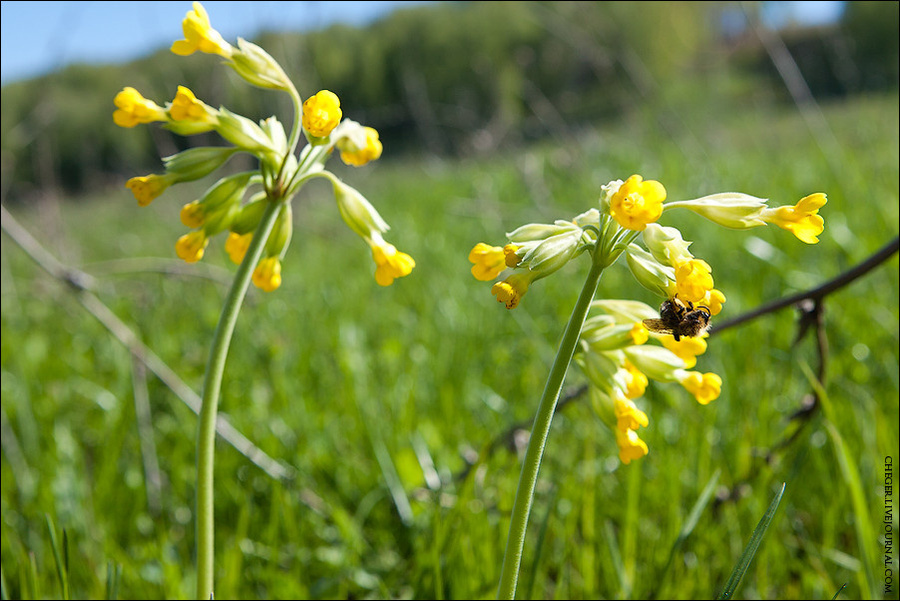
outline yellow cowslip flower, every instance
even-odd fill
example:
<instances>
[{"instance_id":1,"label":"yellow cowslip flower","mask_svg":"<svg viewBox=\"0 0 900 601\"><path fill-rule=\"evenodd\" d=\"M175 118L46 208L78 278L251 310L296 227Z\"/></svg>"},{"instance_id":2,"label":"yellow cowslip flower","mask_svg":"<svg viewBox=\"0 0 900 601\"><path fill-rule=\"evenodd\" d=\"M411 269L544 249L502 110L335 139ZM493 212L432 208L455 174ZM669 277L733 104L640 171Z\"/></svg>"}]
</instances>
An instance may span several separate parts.
<instances>
[{"instance_id":1,"label":"yellow cowslip flower","mask_svg":"<svg viewBox=\"0 0 900 601\"><path fill-rule=\"evenodd\" d=\"M190 55L197 51L210 54L216 54L225 58L231 58L235 48L226 42L219 32L212 28L208 14L199 2L193 2L193 10L187 13L182 23L183 32L185 39L174 42L171 47L171 51L177 55L184 56Z\"/></svg>"},{"instance_id":2,"label":"yellow cowslip flower","mask_svg":"<svg viewBox=\"0 0 900 601\"><path fill-rule=\"evenodd\" d=\"M663 209L662 204L666 197L666 191L662 184L653 180L644 181L640 175L632 175L619 187L610 200L610 214L622 227L632 230L643 231L648 224L656 221L661 216Z\"/></svg>"},{"instance_id":3,"label":"yellow cowslip flower","mask_svg":"<svg viewBox=\"0 0 900 601\"><path fill-rule=\"evenodd\" d=\"M504 259L504 249L496 246L491 246L480 241L469 253L469 261L474 264L471 270L474 277L480 281L489 281L495 279L503 270L507 265Z\"/></svg>"},{"instance_id":4,"label":"yellow cowslip flower","mask_svg":"<svg viewBox=\"0 0 900 601\"><path fill-rule=\"evenodd\" d=\"M625 375L627 373L624 394L630 399L642 397L649 382L647 376L626 359L623 366Z\"/></svg>"},{"instance_id":5,"label":"yellow cowslip flower","mask_svg":"<svg viewBox=\"0 0 900 601\"><path fill-rule=\"evenodd\" d=\"M520 247L514 244L508 244L503 247L505 265L508 267L516 267L521 262L522 258L516 253L519 251Z\"/></svg>"},{"instance_id":6,"label":"yellow cowslip flower","mask_svg":"<svg viewBox=\"0 0 900 601\"><path fill-rule=\"evenodd\" d=\"M366 146L359 148L353 145L349 138L342 138L337 145L340 151L340 155L343 162L350 165L359 167L379 158L383 152L383 147L380 141L378 132L373 128L364 126L363 130L365 134Z\"/></svg>"},{"instance_id":7,"label":"yellow cowslip flower","mask_svg":"<svg viewBox=\"0 0 900 601\"><path fill-rule=\"evenodd\" d=\"M816 193L805 197L792 206L784 206L768 209L763 209L760 215L761 220L772 223L792 233L799 239L808 244L814 244L818 242L818 237L824 230L824 219L818 215L818 210L827 203L827 196L823 193Z\"/></svg>"},{"instance_id":8,"label":"yellow cowslip flower","mask_svg":"<svg viewBox=\"0 0 900 601\"><path fill-rule=\"evenodd\" d=\"M616 428L616 441L619 448L619 457L623 464L628 464L632 461L647 455L649 451L648 447L645 442L640 439L635 431L630 429L624 431Z\"/></svg>"},{"instance_id":9,"label":"yellow cowslip flower","mask_svg":"<svg viewBox=\"0 0 900 601\"><path fill-rule=\"evenodd\" d=\"M705 333L701 336L697 337L681 337L679 341L675 341L673 336L669 335L664 335L660 337L660 341L665 348L669 350L684 361L685 368L691 368L695 366L697 362L696 357L704 353L707 349L707 344L705 338L709 335Z\"/></svg>"},{"instance_id":10,"label":"yellow cowslip flower","mask_svg":"<svg viewBox=\"0 0 900 601\"><path fill-rule=\"evenodd\" d=\"M722 311L722 306L726 300L725 295L720 291L716 289L710 289L705 296L698 304L708 307L712 316L718 315Z\"/></svg>"},{"instance_id":11,"label":"yellow cowslip flower","mask_svg":"<svg viewBox=\"0 0 900 601\"><path fill-rule=\"evenodd\" d=\"M190 228L197 228L203 225L205 214L204 208L198 200L195 200L184 205L180 212L180 219L183 224Z\"/></svg>"},{"instance_id":12,"label":"yellow cowslip flower","mask_svg":"<svg viewBox=\"0 0 900 601\"><path fill-rule=\"evenodd\" d=\"M266 292L271 292L280 287L282 281L281 274L281 265L279 257L275 256L263 258L254 270L252 277L253 284L259 288Z\"/></svg>"},{"instance_id":13,"label":"yellow cowslip flower","mask_svg":"<svg viewBox=\"0 0 900 601\"><path fill-rule=\"evenodd\" d=\"M722 379L716 373L708 373L702 374L698 372L690 372L683 370L678 370L675 375L681 385L693 395L700 404L705 405L718 398L721 392Z\"/></svg>"},{"instance_id":14,"label":"yellow cowslip flower","mask_svg":"<svg viewBox=\"0 0 900 601\"><path fill-rule=\"evenodd\" d=\"M699 258L679 261L675 266L676 289L679 299L686 302L696 303L703 300L712 289L714 284L709 264Z\"/></svg>"},{"instance_id":15,"label":"yellow cowslip flower","mask_svg":"<svg viewBox=\"0 0 900 601\"><path fill-rule=\"evenodd\" d=\"M139 124L144 124L159 121L168 121L165 110L154 102L145 98L133 87L126 87L114 97L114 103L117 109L113 114L114 123L121 127L131 128Z\"/></svg>"},{"instance_id":16,"label":"yellow cowslip flower","mask_svg":"<svg viewBox=\"0 0 900 601\"><path fill-rule=\"evenodd\" d=\"M225 243L225 249L232 262L239 265L243 260L249 247L253 234L252 232L243 235L231 231Z\"/></svg>"},{"instance_id":17,"label":"yellow cowslip flower","mask_svg":"<svg viewBox=\"0 0 900 601\"><path fill-rule=\"evenodd\" d=\"M208 239L204 230L200 229L188 233L180 237L176 243L175 247L177 256L188 263L193 263L198 261L203 257L205 249L208 243Z\"/></svg>"},{"instance_id":18,"label":"yellow cowslip flower","mask_svg":"<svg viewBox=\"0 0 900 601\"><path fill-rule=\"evenodd\" d=\"M491 293L497 297L498 302L505 303L507 309L514 309L519 303L522 297L527 291L529 286L534 280L535 275L529 271L515 273L506 278L504 281L496 283L492 286Z\"/></svg>"},{"instance_id":19,"label":"yellow cowslip flower","mask_svg":"<svg viewBox=\"0 0 900 601\"><path fill-rule=\"evenodd\" d=\"M131 190L140 207L144 207L150 204L155 198L159 196L171 185L176 182L176 178L172 175L168 174L163 175L152 174L145 176L133 177L126 182L126 187Z\"/></svg>"},{"instance_id":20,"label":"yellow cowslip flower","mask_svg":"<svg viewBox=\"0 0 900 601\"><path fill-rule=\"evenodd\" d=\"M629 333L634 345L641 345L647 342L649 338L649 332L642 322L635 322Z\"/></svg>"},{"instance_id":21,"label":"yellow cowslip flower","mask_svg":"<svg viewBox=\"0 0 900 601\"><path fill-rule=\"evenodd\" d=\"M218 122L217 111L208 105L197 99L193 92L187 87L179 85L175 96L169 108L169 114L172 119L176 121L187 121L206 124L215 124Z\"/></svg>"},{"instance_id":22,"label":"yellow cowslip flower","mask_svg":"<svg viewBox=\"0 0 900 601\"><path fill-rule=\"evenodd\" d=\"M340 102L336 94L327 90L322 90L309 98L303 103L302 112L303 110L302 121L303 127L310 135L319 138L328 136L331 132L340 122L342 115L340 107Z\"/></svg>"},{"instance_id":23,"label":"yellow cowslip flower","mask_svg":"<svg viewBox=\"0 0 900 601\"><path fill-rule=\"evenodd\" d=\"M408 275L415 266L415 262L411 256L398 250L391 244L383 240L370 240L374 260L376 264L375 280L380 286L388 286L393 283L394 279Z\"/></svg>"},{"instance_id":24,"label":"yellow cowslip flower","mask_svg":"<svg viewBox=\"0 0 900 601\"><path fill-rule=\"evenodd\" d=\"M650 424L647 415L635 406L633 402L629 399L616 398L614 402L614 409L617 422L617 429L622 431L631 430L637 430L638 427L646 427Z\"/></svg>"}]
</instances>

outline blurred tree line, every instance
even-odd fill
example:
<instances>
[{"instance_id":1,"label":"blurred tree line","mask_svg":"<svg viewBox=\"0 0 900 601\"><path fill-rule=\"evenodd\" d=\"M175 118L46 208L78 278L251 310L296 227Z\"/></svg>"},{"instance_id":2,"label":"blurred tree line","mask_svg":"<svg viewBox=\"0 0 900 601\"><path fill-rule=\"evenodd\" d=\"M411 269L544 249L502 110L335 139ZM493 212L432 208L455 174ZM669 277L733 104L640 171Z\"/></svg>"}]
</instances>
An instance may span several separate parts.
<instances>
[{"instance_id":1,"label":"blurred tree line","mask_svg":"<svg viewBox=\"0 0 900 601\"><path fill-rule=\"evenodd\" d=\"M753 27L760 4L720 2L448 2L400 10L362 29L340 25L304 34L263 34L254 39L280 61L305 97L323 88L335 91L344 102L345 116L378 128L389 155L426 151L438 156L457 156L515 146L540 137L575 135L581 127L624 118L638 110L713 110L703 104L716 97L733 109L742 102L791 101ZM127 134L112 124L113 96L128 85L161 104L173 97L178 82L188 86L207 102L258 119L274 114L286 119L291 110L285 95L249 88L212 56L178 57L163 49L148 58L121 65L74 65L46 76L2 87L2 178L5 198L13 202L49 190L77 192L138 173L161 172L161 157L194 145L222 143L212 135L184 139L155 126ZM840 23L824 28L789 28L778 32L817 99L898 87L898 2L849 2Z\"/></svg>"}]
</instances>

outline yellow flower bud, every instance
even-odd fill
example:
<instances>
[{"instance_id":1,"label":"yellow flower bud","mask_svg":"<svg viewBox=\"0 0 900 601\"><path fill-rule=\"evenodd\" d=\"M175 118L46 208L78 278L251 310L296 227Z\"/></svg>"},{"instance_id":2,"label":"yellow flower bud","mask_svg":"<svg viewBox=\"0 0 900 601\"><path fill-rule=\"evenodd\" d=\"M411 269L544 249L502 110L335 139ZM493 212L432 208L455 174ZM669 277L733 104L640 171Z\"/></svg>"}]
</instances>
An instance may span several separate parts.
<instances>
[{"instance_id":1,"label":"yellow flower bud","mask_svg":"<svg viewBox=\"0 0 900 601\"><path fill-rule=\"evenodd\" d=\"M281 265L279 257L275 256L263 258L254 270L252 277L252 281L255 286L266 292L271 292L280 287L282 281L281 274Z\"/></svg>"},{"instance_id":2,"label":"yellow flower bud","mask_svg":"<svg viewBox=\"0 0 900 601\"><path fill-rule=\"evenodd\" d=\"M640 175L632 175L618 189L611 197L609 205L610 214L623 228L639 231L644 230L647 225L659 219L663 210L662 204L666 197L666 191L662 184L653 180L644 181Z\"/></svg>"},{"instance_id":3,"label":"yellow flower bud","mask_svg":"<svg viewBox=\"0 0 900 601\"><path fill-rule=\"evenodd\" d=\"M332 92L325 89L308 98L303 104L303 110L302 123L305 130L311 135L318 138L327 137L340 122L342 115L339 98Z\"/></svg>"},{"instance_id":4,"label":"yellow flower bud","mask_svg":"<svg viewBox=\"0 0 900 601\"><path fill-rule=\"evenodd\" d=\"M169 108L169 114L172 119L176 121L188 121L205 124L212 126L218 123L218 111L201 101L197 99L193 92L187 87L179 85L175 96Z\"/></svg>"},{"instance_id":5,"label":"yellow flower bud","mask_svg":"<svg viewBox=\"0 0 900 601\"><path fill-rule=\"evenodd\" d=\"M681 385L693 395L700 404L705 405L718 398L721 392L722 379L715 373L708 373L702 374L698 372L690 372L683 370L677 370L676 377Z\"/></svg>"},{"instance_id":6,"label":"yellow flower bud","mask_svg":"<svg viewBox=\"0 0 900 601\"><path fill-rule=\"evenodd\" d=\"M630 399L617 398L614 402L614 408L617 421L617 429L622 431L631 430L637 430L638 427L646 427L650 424L647 415L642 411L638 409Z\"/></svg>"},{"instance_id":7,"label":"yellow flower bud","mask_svg":"<svg viewBox=\"0 0 900 601\"><path fill-rule=\"evenodd\" d=\"M397 278L410 274L415 265L415 261L408 254L400 252L391 244L381 239L379 234L378 239L370 242L373 256L376 266L375 278L377 283L382 286L389 286Z\"/></svg>"},{"instance_id":8,"label":"yellow flower bud","mask_svg":"<svg viewBox=\"0 0 900 601\"><path fill-rule=\"evenodd\" d=\"M640 439L635 431L630 429L623 431L617 428L616 431L616 441L619 448L619 457L623 464L628 464L632 461L647 455L649 451L648 447L645 442Z\"/></svg>"},{"instance_id":9,"label":"yellow flower bud","mask_svg":"<svg viewBox=\"0 0 900 601\"><path fill-rule=\"evenodd\" d=\"M234 232L230 232L225 243L225 249L231 261L236 264L242 263L253 237L253 232L242 235Z\"/></svg>"},{"instance_id":10,"label":"yellow flower bud","mask_svg":"<svg viewBox=\"0 0 900 601\"><path fill-rule=\"evenodd\" d=\"M491 246L480 241L469 253L469 261L474 264L471 270L474 277L480 281L489 281L495 279L503 270L507 266L504 257L504 249L496 246Z\"/></svg>"},{"instance_id":11,"label":"yellow flower bud","mask_svg":"<svg viewBox=\"0 0 900 601\"><path fill-rule=\"evenodd\" d=\"M151 175L135 177L129 179L126 185L132 192L140 207L144 207L150 204L154 199L160 195L171 185L176 182L176 178L170 174L161 175L151 174Z\"/></svg>"},{"instance_id":12,"label":"yellow flower bud","mask_svg":"<svg viewBox=\"0 0 900 601\"><path fill-rule=\"evenodd\" d=\"M341 159L347 164L359 167L364 165L373 160L377 160L381 156L383 149L382 143L380 142L378 132L373 128L364 126L363 130L365 134L365 146L359 147L353 144L351 138L347 137L342 138L338 141L337 146L340 151Z\"/></svg>"},{"instance_id":13,"label":"yellow flower bud","mask_svg":"<svg viewBox=\"0 0 900 601\"><path fill-rule=\"evenodd\" d=\"M113 114L114 123L121 127L131 128L137 125L159 121L168 121L165 110L154 102L146 99L134 87L126 87L114 97L114 103L117 109Z\"/></svg>"},{"instance_id":14,"label":"yellow flower bud","mask_svg":"<svg viewBox=\"0 0 900 601\"><path fill-rule=\"evenodd\" d=\"M200 229L188 233L180 237L175 246L178 257L188 263L193 263L198 261L203 257L205 249L208 243L208 239L204 230Z\"/></svg>"},{"instance_id":15,"label":"yellow flower bud","mask_svg":"<svg viewBox=\"0 0 900 601\"><path fill-rule=\"evenodd\" d=\"M230 58L234 50L232 46L226 42L219 32L212 28L208 14L199 2L193 2L193 10L187 13L182 23L183 32L185 39L174 42L171 48L172 53L182 56L190 55L197 51L210 54L216 54L226 58Z\"/></svg>"},{"instance_id":16,"label":"yellow flower bud","mask_svg":"<svg viewBox=\"0 0 900 601\"><path fill-rule=\"evenodd\" d=\"M204 209L201 203L197 200L196 200L184 205L181 210L180 215L181 222L186 226L190 228L197 228L203 225L204 219Z\"/></svg>"},{"instance_id":17,"label":"yellow flower bud","mask_svg":"<svg viewBox=\"0 0 900 601\"><path fill-rule=\"evenodd\" d=\"M491 290L492 294L497 297L498 302L504 303L508 309L514 309L519 303L523 295L527 292L528 288L535 278L535 274L530 271L516 272L503 281L494 284Z\"/></svg>"}]
</instances>

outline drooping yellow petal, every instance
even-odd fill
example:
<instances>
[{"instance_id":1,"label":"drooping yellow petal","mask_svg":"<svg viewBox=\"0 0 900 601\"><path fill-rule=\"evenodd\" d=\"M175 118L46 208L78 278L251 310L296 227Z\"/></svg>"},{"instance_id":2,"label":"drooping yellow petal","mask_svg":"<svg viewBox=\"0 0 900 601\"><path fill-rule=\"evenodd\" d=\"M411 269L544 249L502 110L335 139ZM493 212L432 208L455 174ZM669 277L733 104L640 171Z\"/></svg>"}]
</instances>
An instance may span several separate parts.
<instances>
[{"instance_id":1,"label":"drooping yellow petal","mask_svg":"<svg viewBox=\"0 0 900 601\"><path fill-rule=\"evenodd\" d=\"M203 225L205 213L203 206L199 201L195 200L190 203L185 204L180 211L180 219L183 224L190 228L197 228Z\"/></svg>"},{"instance_id":2,"label":"drooping yellow petal","mask_svg":"<svg viewBox=\"0 0 900 601\"><path fill-rule=\"evenodd\" d=\"M234 232L230 232L225 243L225 249L230 258L233 263L238 264L242 263L250 244L252 240L253 232L242 235Z\"/></svg>"},{"instance_id":3,"label":"drooping yellow petal","mask_svg":"<svg viewBox=\"0 0 900 601\"><path fill-rule=\"evenodd\" d=\"M629 430L637 430L638 427L646 427L650 424L647 415L635 406L633 402L629 399L617 398L614 403L614 409L617 420L617 429L622 431Z\"/></svg>"},{"instance_id":4,"label":"drooping yellow petal","mask_svg":"<svg viewBox=\"0 0 900 601\"><path fill-rule=\"evenodd\" d=\"M805 197L792 206L784 206L763 210L761 217L764 221L772 223L792 233L799 239L808 244L814 244L818 242L818 237L824 230L824 219L818 215L818 210L827 203L827 196L822 193L816 193Z\"/></svg>"},{"instance_id":5,"label":"drooping yellow petal","mask_svg":"<svg viewBox=\"0 0 900 601\"><path fill-rule=\"evenodd\" d=\"M194 2L192 11L187 13L182 23L183 32L185 39L174 42L171 48L172 52L183 57L198 51L210 54L216 54L229 59L234 52L234 48L226 42L219 32L212 28L208 14L199 2Z\"/></svg>"},{"instance_id":6,"label":"drooping yellow petal","mask_svg":"<svg viewBox=\"0 0 900 601\"><path fill-rule=\"evenodd\" d=\"M697 362L696 357L704 353L707 349L707 344L704 338L709 335L705 333L701 336L695 337L681 337L679 341L675 341L673 336L669 335L661 336L660 339L662 345L684 361L685 368L691 368L695 366Z\"/></svg>"},{"instance_id":7,"label":"drooping yellow petal","mask_svg":"<svg viewBox=\"0 0 900 601\"><path fill-rule=\"evenodd\" d=\"M714 373L685 372L679 373L679 381L684 388L693 395L700 404L705 405L718 398L721 392L722 378Z\"/></svg>"},{"instance_id":8,"label":"drooping yellow petal","mask_svg":"<svg viewBox=\"0 0 900 601\"><path fill-rule=\"evenodd\" d=\"M617 428L616 431L616 441L619 448L619 457L622 462L627 465L632 461L639 459L647 455L649 451L647 444L639 438L636 432L630 429L623 431Z\"/></svg>"},{"instance_id":9,"label":"drooping yellow petal","mask_svg":"<svg viewBox=\"0 0 900 601\"><path fill-rule=\"evenodd\" d=\"M480 241L470 252L468 258L470 262L474 264L471 270L474 277L480 281L489 281L495 279L507 266L504 256L504 249L497 246L491 246Z\"/></svg>"},{"instance_id":10,"label":"drooping yellow petal","mask_svg":"<svg viewBox=\"0 0 900 601\"><path fill-rule=\"evenodd\" d=\"M252 280L254 285L266 292L271 292L280 287L282 281L281 272L281 263L277 256L263 258L255 269L252 275Z\"/></svg>"},{"instance_id":11,"label":"drooping yellow petal","mask_svg":"<svg viewBox=\"0 0 900 601\"><path fill-rule=\"evenodd\" d=\"M208 243L208 238L203 230L195 230L180 237L175 246L178 257L188 263L193 263L198 261L203 257L205 249Z\"/></svg>"},{"instance_id":12,"label":"drooping yellow petal","mask_svg":"<svg viewBox=\"0 0 900 601\"><path fill-rule=\"evenodd\" d=\"M117 126L129 128L142 124L167 120L165 110L154 102L144 98L134 87L126 87L114 97L114 103L117 109L112 115Z\"/></svg>"},{"instance_id":13,"label":"drooping yellow petal","mask_svg":"<svg viewBox=\"0 0 900 601\"><path fill-rule=\"evenodd\" d=\"M209 106L197 99L193 92L187 87L179 85L175 96L169 109L169 114L174 121L187 121L206 124L213 124L217 122L217 112Z\"/></svg>"},{"instance_id":14,"label":"drooping yellow petal","mask_svg":"<svg viewBox=\"0 0 900 601\"><path fill-rule=\"evenodd\" d=\"M492 287L491 292L497 299L497 301L505 304L507 309L513 309L518 305L534 278L530 272L519 272L511 275L503 281L495 283Z\"/></svg>"},{"instance_id":15,"label":"drooping yellow petal","mask_svg":"<svg viewBox=\"0 0 900 601\"><path fill-rule=\"evenodd\" d=\"M403 277L410 274L412 270L415 266L415 262L411 256L405 253L398 251L392 244L382 241L379 243L372 243L372 247L373 259L376 264L375 278L377 283L382 286L390 286L396 278Z\"/></svg>"},{"instance_id":16,"label":"drooping yellow petal","mask_svg":"<svg viewBox=\"0 0 900 601\"><path fill-rule=\"evenodd\" d=\"M174 182L174 178L169 175L161 175L151 174L151 175L135 177L129 179L126 185L132 192L140 207L144 207L148 205L156 198L160 195Z\"/></svg>"}]
</instances>

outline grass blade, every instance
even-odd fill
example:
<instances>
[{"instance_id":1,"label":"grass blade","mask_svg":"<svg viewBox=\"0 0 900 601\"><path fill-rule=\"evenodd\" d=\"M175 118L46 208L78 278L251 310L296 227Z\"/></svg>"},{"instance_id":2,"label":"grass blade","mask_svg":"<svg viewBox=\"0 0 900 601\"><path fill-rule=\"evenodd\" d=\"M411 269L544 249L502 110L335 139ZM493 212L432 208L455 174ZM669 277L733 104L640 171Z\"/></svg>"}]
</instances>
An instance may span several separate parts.
<instances>
[{"instance_id":1,"label":"grass blade","mask_svg":"<svg viewBox=\"0 0 900 601\"><path fill-rule=\"evenodd\" d=\"M721 470L716 470L699 497L685 521L683 526L672 546L666 564L657 580L655 588L649 595L649 599L654 599L662 588L672 563L675 557L680 551L684 543L694 530L702 514L712 497L719 480Z\"/></svg>"},{"instance_id":2,"label":"grass blade","mask_svg":"<svg viewBox=\"0 0 900 601\"><path fill-rule=\"evenodd\" d=\"M106 598L108 600L113 600L117 598L118 594L119 579L121 566L110 560L107 564Z\"/></svg>"},{"instance_id":3,"label":"grass blade","mask_svg":"<svg viewBox=\"0 0 900 601\"><path fill-rule=\"evenodd\" d=\"M779 505L787 484L783 484L755 529L750 540L722 591L716 599L731 599L753 559L772 520Z\"/></svg>"},{"instance_id":4,"label":"grass blade","mask_svg":"<svg viewBox=\"0 0 900 601\"><path fill-rule=\"evenodd\" d=\"M69 591L67 573L67 553L65 548L67 545L67 538L64 531L62 547L58 540L53 522L49 515L45 515L50 535L52 549L56 566L57 575L60 586L62 599L69 599Z\"/></svg>"}]
</instances>

